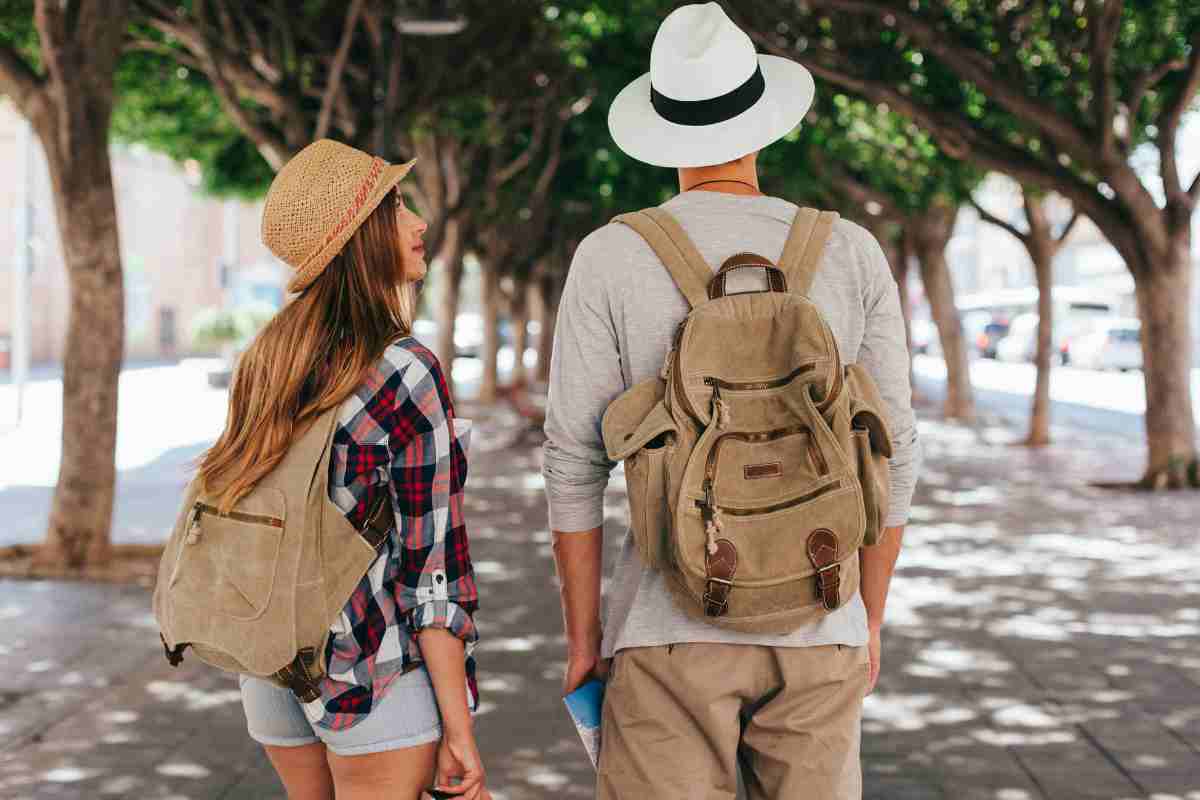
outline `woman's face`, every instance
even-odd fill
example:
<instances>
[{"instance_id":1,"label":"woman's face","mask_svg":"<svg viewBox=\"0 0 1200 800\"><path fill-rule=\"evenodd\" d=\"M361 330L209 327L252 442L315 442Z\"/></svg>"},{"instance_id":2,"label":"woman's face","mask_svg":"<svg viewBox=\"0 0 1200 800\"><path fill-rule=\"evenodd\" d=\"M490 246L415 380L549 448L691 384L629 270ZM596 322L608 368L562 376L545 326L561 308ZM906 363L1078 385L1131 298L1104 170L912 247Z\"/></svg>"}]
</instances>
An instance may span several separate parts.
<instances>
[{"instance_id":1,"label":"woman's face","mask_svg":"<svg viewBox=\"0 0 1200 800\"><path fill-rule=\"evenodd\" d=\"M427 271L424 245L422 237L428 226L424 220L408 207L401 197L397 202L397 225L399 233L401 253L404 260L403 264L407 280L411 281L423 278Z\"/></svg>"}]
</instances>

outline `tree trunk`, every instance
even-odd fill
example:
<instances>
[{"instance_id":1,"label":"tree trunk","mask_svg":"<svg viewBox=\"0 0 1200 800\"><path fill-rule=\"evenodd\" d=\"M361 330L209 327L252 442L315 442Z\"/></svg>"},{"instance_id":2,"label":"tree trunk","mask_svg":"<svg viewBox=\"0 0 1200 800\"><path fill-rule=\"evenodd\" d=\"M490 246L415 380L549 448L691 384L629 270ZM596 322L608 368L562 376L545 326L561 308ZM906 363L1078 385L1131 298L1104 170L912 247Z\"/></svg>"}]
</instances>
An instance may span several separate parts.
<instances>
[{"instance_id":1,"label":"tree trunk","mask_svg":"<svg viewBox=\"0 0 1200 800\"><path fill-rule=\"evenodd\" d=\"M556 281L562 280L556 276L548 275L541 278L538 282L539 303L542 309L542 313L538 343L537 378L539 382L548 382L549 378L552 353L553 339L557 316L558 294L556 290Z\"/></svg>"},{"instance_id":2,"label":"tree trunk","mask_svg":"<svg viewBox=\"0 0 1200 800\"><path fill-rule=\"evenodd\" d=\"M1024 444L1033 447L1046 446L1050 441L1050 385L1052 365L1053 333L1053 261L1058 245L1052 238L1043 203L1026 186L1022 191L1029 232L1024 242L1032 261L1038 293L1038 323L1035 355L1036 379L1028 432Z\"/></svg>"},{"instance_id":3,"label":"tree trunk","mask_svg":"<svg viewBox=\"0 0 1200 800\"><path fill-rule=\"evenodd\" d=\"M1192 364L1192 340L1188 313L1191 289L1190 236L1186 229L1173 237L1172 247L1162 260L1151 268L1135 271L1137 305L1141 322L1141 342L1146 393L1146 425L1148 448L1148 469L1143 481L1150 488L1178 488L1188 484L1200 486L1200 478L1197 474L1194 414L1190 383Z\"/></svg>"},{"instance_id":4,"label":"tree trunk","mask_svg":"<svg viewBox=\"0 0 1200 800\"><path fill-rule=\"evenodd\" d=\"M63 364L62 447L58 479L52 502L46 539L36 559L40 566L102 564L110 555L110 535L116 475L115 461L119 377L124 345L124 296L115 200L105 126L99 126L88 139L76 139L68 161L53 146L46 149L70 294L67 333Z\"/></svg>"},{"instance_id":5,"label":"tree trunk","mask_svg":"<svg viewBox=\"0 0 1200 800\"><path fill-rule=\"evenodd\" d=\"M126 17L126 2L80 3L70 8L41 0L34 7L45 77L37 96L24 98L24 109L43 146L47 159L70 295L63 372L61 459L44 542L35 555L34 566L81 566L106 562L111 554L111 526L116 476L115 463L119 378L124 346L124 303L122 265L108 139L113 93L113 73Z\"/></svg>"},{"instance_id":6,"label":"tree trunk","mask_svg":"<svg viewBox=\"0 0 1200 800\"><path fill-rule=\"evenodd\" d=\"M906 340L909 357L909 376L913 406L928 404L928 399L918 391L915 375L912 327L912 306L909 286L912 260L914 256L912 238L902 230L894 241L893 248L896 260L892 266L893 275L897 281L899 287L901 310L904 320Z\"/></svg>"},{"instance_id":7,"label":"tree trunk","mask_svg":"<svg viewBox=\"0 0 1200 800\"><path fill-rule=\"evenodd\" d=\"M514 360L511 378L512 384L523 383L527 380L524 354L528 346L528 323L530 315L530 306L529 297L531 293L529 284L525 283L515 287L512 303L511 323L513 327L513 342Z\"/></svg>"},{"instance_id":8,"label":"tree trunk","mask_svg":"<svg viewBox=\"0 0 1200 800\"><path fill-rule=\"evenodd\" d=\"M482 356L482 370L478 398L479 403L492 403L497 399L498 377L499 324L501 294L499 283L500 276L498 266L492 258L482 258L480 272L481 290L480 297L483 331Z\"/></svg>"},{"instance_id":9,"label":"tree trunk","mask_svg":"<svg viewBox=\"0 0 1200 800\"><path fill-rule=\"evenodd\" d=\"M455 355L454 334L460 299L463 270L461 224L456 218L446 220L442 242L436 260L442 270L440 291L436 309L436 320L438 329L436 353L448 380L452 383L453 366ZM455 387L451 386L451 393L455 392Z\"/></svg>"},{"instance_id":10,"label":"tree trunk","mask_svg":"<svg viewBox=\"0 0 1200 800\"><path fill-rule=\"evenodd\" d=\"M958 209L936 208L927 212L917 220L914 244L926 297L930 305L931 315L938 332L947 371L947 383L944 413L945 418L969 421L974 420L975 412L973 393L970 381L969 362L960 319L956 307L953 288L945 253Z\"/></svg>"}]
</instances>

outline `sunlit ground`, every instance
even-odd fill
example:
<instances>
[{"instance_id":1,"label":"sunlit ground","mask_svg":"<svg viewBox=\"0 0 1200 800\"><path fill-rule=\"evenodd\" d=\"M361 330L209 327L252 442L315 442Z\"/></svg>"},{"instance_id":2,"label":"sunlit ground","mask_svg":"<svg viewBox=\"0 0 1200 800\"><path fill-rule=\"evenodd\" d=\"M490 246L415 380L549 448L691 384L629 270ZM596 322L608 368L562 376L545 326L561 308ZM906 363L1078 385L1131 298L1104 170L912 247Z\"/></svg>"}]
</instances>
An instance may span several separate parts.
<instances>
[{"instance_id":1,"label":"sunlit ground","mask_svg":"<svg viewBox=\"0 0 1200 800\"><path fill-rule=\"evenodd\" d=\"M1200 800L1200 556L1196 542L1200 495L1112 493L1086 486L1087 478L1114 467L1138 469L1143 455L1137 440L1060 430L1061 445L1035 453L1006 445L1017 432L995 425L973 430L923 420L926 464L889 603L882 680L864 708L865 797L883 800L1077 798ZM0 583L0 622L8 633L0 647L0 797L282 798L261 752L247 739L234 680L190 662L177 671L165 666L143 589L43 583ZM515 447L513 418L461 404L460 414L476 419L467 489L467 517L483 600L479 657L484 704L476 726L496 794L502 800L592 797L592 771L559 700L563 647L536 436ZM624 531L623 473L617 471L606 498L607 530L612 547Z\"/></svg>"}]
</instances>

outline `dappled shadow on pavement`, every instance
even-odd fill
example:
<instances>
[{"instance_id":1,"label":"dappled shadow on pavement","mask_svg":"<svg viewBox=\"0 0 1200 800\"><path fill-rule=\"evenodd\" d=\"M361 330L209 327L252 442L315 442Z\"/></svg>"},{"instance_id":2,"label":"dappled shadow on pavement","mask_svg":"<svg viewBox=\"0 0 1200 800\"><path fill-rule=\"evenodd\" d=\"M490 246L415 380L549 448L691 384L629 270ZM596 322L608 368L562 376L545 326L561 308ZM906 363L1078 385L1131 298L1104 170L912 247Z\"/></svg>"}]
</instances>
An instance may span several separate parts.
<instances>
[{"instance_id":1,"label":"dappled shadow on pavement","mask_svg":"<svg viewBox=\"0 0 1200 800\"><path fill-rule=\"evenodd\" d=\"M1003 446L1008 431L976 431L925 422L926 466L889 602L884 638L883 678L865 708L864 759L868 797L1021 800L1028 798L1200 798L1200 611L1195 604L1200 558L1195 539L1200 498L1194 494L1115 493L1085 486L1087 475L1141 457L1123 440L1077 440L1042 452Z\"/></svg>"},{"instance_id":2,"label":"dappled shadow on pavement","mask_svg":"<svg viewBox=\"0 0 1200 800\"><path fill-rule=\"evenodd\" d=\"M889 602L882 680L866 705L864 728L865 797L885 799L1022 800L1029 798L1200 798L1200 613L1195 602L1200 558L1194 541L1200 498L1190 495L1113 494L1084 485L1099 463L1131 457L1114 443L1031 452L996 443L1007 431L976 431L923 422L927 464ZM260 750L247 738L235 680L190 660L174 671L162 660L145 588L75 584L0 582L0 747L0 798L281 798L282 792ZM479 665L483 700L476 729L497 800L593 797L593 771L562 708L559 687L565 654L536 436L508 449L515 421L503 411L483 411L463 403L458 414L475 419L467 492L467 518L481 591ZM617 471L605 500L610 556L625 526L623 483Z\"/></svg>"}]
</instances>

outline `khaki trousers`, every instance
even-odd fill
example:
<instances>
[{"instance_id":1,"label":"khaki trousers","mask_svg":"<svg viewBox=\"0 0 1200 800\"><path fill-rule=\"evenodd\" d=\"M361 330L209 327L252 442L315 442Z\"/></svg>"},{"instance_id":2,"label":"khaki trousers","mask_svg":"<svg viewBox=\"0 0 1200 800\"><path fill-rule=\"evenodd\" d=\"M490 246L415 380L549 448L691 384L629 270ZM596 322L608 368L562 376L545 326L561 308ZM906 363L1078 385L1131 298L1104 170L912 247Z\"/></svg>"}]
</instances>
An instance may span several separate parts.
<instances>
[{"instance_id":1,"label":"khaki trousers","mask_svg":"<svg viewBox=\"0 0 1200 800\"><path fill-rule=\"evenodd\" d=\"M706 642L622 649L614 657L603 706L597 800L728 800L736 796L739 768L750 800L861 800L860 730L862 703L869 676L868 648L837 645L791 648L710 643Z\"/></svg>"}]
</instances>

